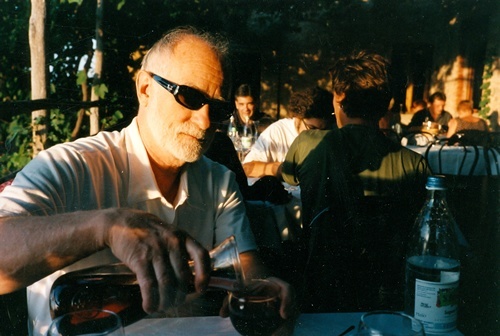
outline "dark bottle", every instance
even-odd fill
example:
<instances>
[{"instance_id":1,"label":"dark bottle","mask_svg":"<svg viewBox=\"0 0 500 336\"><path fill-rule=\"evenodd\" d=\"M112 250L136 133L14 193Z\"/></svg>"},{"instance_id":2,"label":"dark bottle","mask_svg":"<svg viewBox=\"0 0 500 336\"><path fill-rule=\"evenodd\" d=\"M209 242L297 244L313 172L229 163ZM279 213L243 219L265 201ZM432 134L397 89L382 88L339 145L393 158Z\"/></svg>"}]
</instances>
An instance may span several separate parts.
<instances>
[{"instance_id":1,"label":"dark bottle","mask_svg":"<svg viewBox=\"0 0 500 336\"><path fill-rule=\"evenodd\" d=\"M405 312L421 321L424 326L427 335L451 331L456 328L458 297L458 286L460 273L459 246L455 228L456 224L449 210L446 200L446 188L444 176L429 176L426 184L427 198L417 218L409 241L406 266Z\"/></svg>"},{"instance_id":2,"label":"dark bottle","mask_svg":"<svg viewBox=\"0 0 500 336\"><path fill-rule=\"evenodd\" d=\"M147 315L142 309L142 299L140 289L135 274L122 263L94 267L68 273L56 279L52 286L49 299L50 310L52 318L57 317L69 312L99 308L109 310L118 314L121 318L124 325L128 325L141 319Z\"/></svg>"},{"instance_id":3,"label":"dark bottle","mask_svg":"<svg viewBox=\"0 0 500 336\"><path fill-rule=\"evenodd\" d=\"M147 315L142 308L142 297L136 276L128 267L121 263L99 266L67 273L56 279L51 288L49 299L49 306L52 318L57 317L69 312L93 309L105 309L117 313L122 319L124 325L128 325L141 319ZM231 236L210 252L212 264L212 270L209 284L210 288L231 291L237 290L242 287L244 277L242 271L237 247L233 236ZM191 260L189 265L194 269Z\"/></svg>"}]
</instances>

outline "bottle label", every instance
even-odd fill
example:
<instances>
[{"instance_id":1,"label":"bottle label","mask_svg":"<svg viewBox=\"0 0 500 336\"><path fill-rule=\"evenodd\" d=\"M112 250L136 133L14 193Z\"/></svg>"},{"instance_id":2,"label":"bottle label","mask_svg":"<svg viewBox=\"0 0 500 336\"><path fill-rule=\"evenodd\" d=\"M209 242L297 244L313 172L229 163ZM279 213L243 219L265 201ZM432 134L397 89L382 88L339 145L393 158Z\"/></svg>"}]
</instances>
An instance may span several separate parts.
<instances>
[{"instance_id":1,"label":"bottle label","mask_svg":"<svg viewBox=\"0 0 500 336\"><path fill-rule=\"evenodd\" d=\"M451 277L445 273L445 280L454 280L451 282L433 282L416 279L415 294L415 309L414 316L423 323L426 333L441 332L445 332L450 331L456 328L458 296L458 281L457 277ZM442 276L441 280L444 280Z\"/></svg>"}]
</instances>

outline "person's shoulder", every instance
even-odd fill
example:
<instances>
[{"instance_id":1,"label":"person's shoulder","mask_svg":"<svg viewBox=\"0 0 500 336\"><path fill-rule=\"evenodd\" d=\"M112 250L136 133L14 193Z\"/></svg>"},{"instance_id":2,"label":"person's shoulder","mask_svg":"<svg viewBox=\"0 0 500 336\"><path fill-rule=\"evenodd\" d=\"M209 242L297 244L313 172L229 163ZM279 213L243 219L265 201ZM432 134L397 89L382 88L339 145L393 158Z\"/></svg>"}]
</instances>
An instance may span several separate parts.
<instances>
[{"instance_id":1,"label":"person's shoulder","mask_svg":"<svg viewBox=\"0 0 500 336\"><path fill-rule=\"evenodd\" d=\"M413 118L417 117L418 119L418 117L426 115L430 113L428 109L426 108L423 109L418 111L413 114Z\"/></svg>"},{"instance_id":2,"label":"person's shoulder","mask_svg":"<svg viewBox=\"0 0 500 336\"><path fill-rule=\"evenodd\" d=\"M188 169L188 173L191 174L206 175L210 174L215 175L222 175L228 172L232 171L224 165L204 155L200 159L192 163L188 164L190 168Z\"/></svg>"},{"instance_id":3,"label":"person's shoulder","mask_svg":"<svg viewBox=\"0 0 500 336\"><path fill-rule=\"evenodd\" d=\"M293 118L287 118L283 118L275 121L268 127L282 127L286 125L290 125L290 124L294 125L294 121Z\"/></svg>"},{"instance_id":4,"label":"person's shoulder","mask_svg":"<svg viewBox=\"0 0 500 336\"><path fill-rule=\"evenodd\" d=\"M283 130L288 129L295 126L294 125L293 119L289 118L284 118L273 122L261 133L261 136L265 136L264 137L268 136L272 134L283 132Z\"/></svg>"},{"instance_id":5,"label":"person's shoulder","mask_svg":"<svg viewBox=\"0 0 500 336\"><path fill-rule=\"evenodd\" d=\"M307 147L314 147L323 142L324 141L332 141L336 139L336 135L339 135L338 130L309 130L300 133L294 141L295 142L302 147L306 146Z\"/></svg>"}]
</instances>

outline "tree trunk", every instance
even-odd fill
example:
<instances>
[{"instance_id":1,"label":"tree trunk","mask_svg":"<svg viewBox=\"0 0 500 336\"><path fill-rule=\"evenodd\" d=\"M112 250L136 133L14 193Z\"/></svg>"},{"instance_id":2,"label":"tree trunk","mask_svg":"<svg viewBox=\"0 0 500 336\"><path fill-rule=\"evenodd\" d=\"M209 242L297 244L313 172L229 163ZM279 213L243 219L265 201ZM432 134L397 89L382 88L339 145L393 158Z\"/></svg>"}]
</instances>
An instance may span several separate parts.
<instances>
[{"instance_id":1,"label":"tree trunk","mask_svg":"<svg viewBox=\"0 0 500 336\"><path fill-rule=\"evenodd\" d=\"M97 0L96 17L96 44L95 57L96 55L95 72L91 94L91 101L96 101L100 99L96 92L96 88L99 88L102 78L103 50L103 43L102 39L103 35L102 25L103 9L103 0ZM99 107L92 107L90 110L90 135L96 134L99 130L100 126L99 119Z\"/></svg>"},{"instance_id":2,"label":"tree trunk","mask_svg":"<svg viewBox=\"0 0 500 336\"><path fill-rule=\"evenodd\" d=\"M45 32L46 4L45 0L31 0L32 9L29 24L29 38L31 61L31 100L47 98L46 64L45 53ZM32 112L33 146L33 156L36 156L44 147L47 135L47 127L46 122L47 110L38 110Z\"/></svg>"}]
</instances>

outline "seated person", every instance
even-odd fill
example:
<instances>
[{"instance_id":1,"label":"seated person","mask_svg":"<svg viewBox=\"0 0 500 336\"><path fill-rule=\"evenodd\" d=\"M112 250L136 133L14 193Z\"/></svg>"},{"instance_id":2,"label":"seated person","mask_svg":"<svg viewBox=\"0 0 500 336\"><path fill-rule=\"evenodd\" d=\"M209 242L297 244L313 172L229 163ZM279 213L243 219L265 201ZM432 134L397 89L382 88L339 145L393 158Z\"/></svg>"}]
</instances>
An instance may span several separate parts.
<instances>
[{"instance_id":1,"label":"seated person","mask_svg":"<svg viewBox=\"0 0 500 336\"><path fill-rule=\"evenodd\" d=\"M408 126L410 131L417 131L422 129L423 124L429 121L437 123L441 125L442 129L446 131L448 127L448 122L452 119L452 115L448 112L444 110L446 102L446 95L442 92L434 92L429 98L429 103L427 108L419 111L414 114Z\"/></svg>"},{"instance_id":2,"label":"seated person","mask_svg":"<svg viewBox=\"0 0 500 336\"><path fill-rule=\"evenodd\" d=\"M258 104L259 100L249 84L242 84L236 89L234 97L235 109L232 115L233 117L233 121L239 133L241 134L246 123L251 129L253 134L260 134L272 123L272 119L267 115L258 109ZM228 125L227 120L223 125Z\"/></svg>"},{"instance_id":3,"label":"seated person","mask_svg":"<svg viewBox=\"0 0 500 336\"><path fill-rule=\"evenodd\" d=\"M205 155L212 160L224 165L235 173L236 177L236 181L245 200L255 200L266 201L275 204L287 204L291 197L277 177L273 176L265 176L256 181L252 185L248 185L248 180L238 156L238 154L231 140L225 132L217 131L211 144Z\"/></svg>"},{"instance_id":4,"label":"seated person","mask_svg":"<svg viewBox=\"0 0 500 336\"><path fill-rule=\"evenodd\" d=\"M323 89L317 87L301 92L297 92L293 93L290 99L290 117L279 120L270 125L260 136L250 151L246 156L243 162L243 167L248 177L261 177L267 175L277 176L280 177L280 167L293 140L303 131L313 129L330 129L336 124L333 117L332 94Z\"/></svg>"},{"instance_id":5,"label":"seated person","mask_svg":"<svg viewBox=\"0 0 500 336\"><path fill-rule=\"evenodd\" d=\"M469 130L488 131L488 126L486 122L482 119L473 115L473 107L471 101L467 100L463 100L458 104L457 109L457 113L458 117L450 120L448 124L447 138L449 138L456 133L465 130Z\"/></svg>"},{"instance_id":6,"label":"seated person","mask_svg":"<svg viewBox=\"0 0 500 336\"><path fill-rule=\"evenodd\" d=\"M402 309L402 285L404 277L405 238L425 198L425 178L430 172L424 157L387 138L379 129L378 122L387 110L391 95L387 72L388 62L380 55L361 52L338 60L331 70L335 113L338 129L323 131L318 130L301 133L292 144L282 167L283 180L289 184L301 186L303 233L302 239L305 250L300 254L308 256L305 265L304 305L303 310L312 312L372 310L377 309ZM321 217L326 208L330 214L323 220L312 220Z\"/></svg>"},{"instance_id":7,"label":"seated person","mask_svg":"<svg viewBox=\"0 0 500 336\"><path fill-rule=\"evenodd\" d=\"M119 132L101 132L97 135L54 146L42 152L17 174L12 184L4 189L0 195L0 294L11 293L28 285L27 294L30 334L44 336L51 319L48 300L51 286L58 277L66 272L121 261L135 273L141 290L143 310L149 313L164 313L182 298L192 283L198 295L205 296L211 269L208 251L231 235L236 237L243 271L247 277L265 277L270 274L260 261L256 250L257 246L246 215L244 203L233 173L221 165L203 156L213 136L215 122L223 119L230 107L222 98L224 94L224 63L227 58L227 43L208 33L202 33L189 26L169 31L147 53L136 76L136 85L139 108L137 116L128 127ZM290 286L279 279L269 278L282 288L281 315L285 319L293 302ZM194 276L187 263L189 259L194 260ZM181 91L173 91L180 84ZM220 315L228 315L224 309Z\"/></svg>"}]
</instances>

